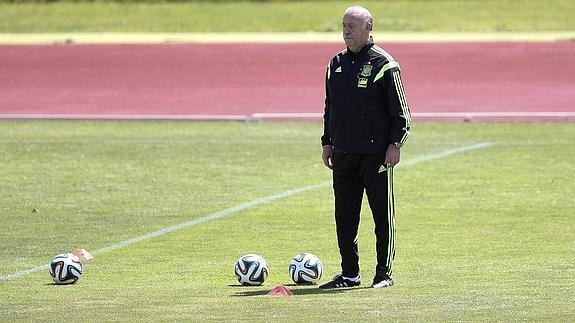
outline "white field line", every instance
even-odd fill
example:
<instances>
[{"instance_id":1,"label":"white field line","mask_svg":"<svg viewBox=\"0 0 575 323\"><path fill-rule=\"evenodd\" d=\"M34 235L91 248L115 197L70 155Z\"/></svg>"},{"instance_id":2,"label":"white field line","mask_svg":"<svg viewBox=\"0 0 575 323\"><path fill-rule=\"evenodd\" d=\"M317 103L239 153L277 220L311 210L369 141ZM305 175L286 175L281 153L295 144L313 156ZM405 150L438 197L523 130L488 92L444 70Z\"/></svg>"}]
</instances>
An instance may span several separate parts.
<instances>
[{"instance_id":1,"label":"white field line","mask_svg":"<svg viewBox=\"0 0 575 323\"><path fill-rule=\"evenodd\" d=\"M445 117L443 118L462 117L468 117L472 118L475 117L479 118L484 117L523 117L527 118L531 117L535 118L540 117L575 117L575 112L548 112L545 111L541 112L453 112L443 113L439 112L421 113L414 113L415 116L424 118L427 117L438 118Z\"/></svg>"},{"instance_id":2,"label":"white field line","mask_svg":"<svg viewBox=\"0 0 575 323\"><path fill-rule=\"evenodd\" d=\"M34 120L36 119L59 120L176 120L199 121L254 121L277 120L310 120L319 121L323 119L323 113L305 112L300 113L284 112L276 113L253 113L250 115L221 115L201 114L179 115L156 115L134 114L0 114L0 120L5 119L26 119ZM529 120L534 121L545 120L571 121L575 120L575 112L542 112L429 112L411 113L412 119L417 120L419 119L434 120L457 119L466 121L471 120Z\"/></svg>"},{"instance_id":3,"label":"white field line","mask_svg":"<svg viewBox=\"0 0 575 323\"><path fill-rule=\"evenodd\" d=\"M246 209L262 204L271 202L309 191L331 186L331 181L327 181L319 184L310 185L295 189L290 190L277 194L257 199L216 212L206 216L168 227L126 240L120 242L109 246L92 251L93 254L100 254L127 247L135 243L147 240L170 233L171 232L225 217ZM487 148L493 144L484 142L467 146L451 149L436 153L426 155L402 162L395 168L402 168L467 152ZM40 266L12 273L5 276L0 276L0 281L4 281L13 279L44 270L49 268L48 263Z\"/></svg>"},{"instance_id":4,"label":"white field line","mask_svg":"<svg viewBox=\"0 0 575 323\"><path fill-rule=\"evenodd\" d=\"M187 120L210 121L244 121L249 119L249 116L243 115L211 115L207 114L189 115L155 115L133 114L0 114L0 119L30 119L67 120L71 119L86 120Z\"/></svg>"},{"instance_id":5,"label":"white field line","mask_svg":"<svg viewBox=\"0 0 575 323\"><path fill-rule=\"evenodd\" d=\"M448 150L438 153L426 155L421 156L411 160L408 160L399 164L397 168L401 166L406 167L413 165L418 164L437 159L445 158L451 156L458 154L464 153L470 151L486 148L493 145L492 143L488 142L483 142L481 143L477 143L472 145Z\"/></svg>"},{"instance_id":6,"label":"white field line","mask_svg":"<svg viewBox=\"0 0 575 323\"><path fill-rule=\"evenodd\" d=\"M575 118L575 112L547 112L543 111L539 112L523 112L517 111L519 112L418 112L411 113L412 119L435 119L439 120L444 119L458 119L467 120L480 119L484 120L499 119L518 120L516 119L534 120L551 119L566 120ZM252 120L305 119L314 119L321 120L323 117L323 113L253 113L251 117Z\"/></svg>"},{"instance_id":7,"label":"white field line","mask_svg":"<svg viewBox=\"0 0 575 323\"><path fill-rule=\"evenodd\" d=\"M74 144L81 145L85 144L100 145L186 145L192 144L197 145L227 145L231 146L246 145L252 145L257 144L261 145L284 144L294 144L294 140L285 139L263 140L251 140L231 139L227 140L215 139L207 139L203 138L195 139L160 139L156 140L152 139L123 139L100 139L96 141L92 139L69 139L65 140L55 139L6 139L0 138L0 143L11 144L16 144L20 145L25 144L36 144L40 145L44 144L48 145L57 144ZM306 145L317 146L317 143L311 141L300 145ZM439 145L445 145L442 143L436 143ZM453 145L458 143L452 142Z\"/></svg>"}]
</instances>

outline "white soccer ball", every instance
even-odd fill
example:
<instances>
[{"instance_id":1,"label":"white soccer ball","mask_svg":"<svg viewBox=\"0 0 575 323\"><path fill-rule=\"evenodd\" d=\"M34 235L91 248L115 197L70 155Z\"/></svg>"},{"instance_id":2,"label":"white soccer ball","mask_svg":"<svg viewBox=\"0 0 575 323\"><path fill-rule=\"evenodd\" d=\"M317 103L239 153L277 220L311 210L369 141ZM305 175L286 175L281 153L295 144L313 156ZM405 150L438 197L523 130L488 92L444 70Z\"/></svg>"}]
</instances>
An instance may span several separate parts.
<instances>
[{"instance_id":1,"label":"white soccer ball","mask_svg":"<svg viewBox=\"0 0 575 323\"><path fill-rule=\"evenodd\" d=\"M264 258L258 255L254 254L247 254L238 259L235 265L235 274L239 282L243 285L250 285L254 286L261 285L267 278L269 274L269 269L267 264Z\"/></svg>"},{"instance_id":2,"label":"white soccer ball","mask_svg":"<svg viewBox=\"0 0 575 323\"><path fill-rule=\"evenodd\" d=\"M320 279L322 275L323 271L323 265L318 257L310 253L300 253L293 258L290 263L289 268L289 273L293 281L297 284L313 284L317 283Z\"/></svg>"},{"instance_id":3,"label":"white soccer ball","mask_svg":"<svg viewBox=\"0 0 575 323\"><path fill-rule=\"evenodd\" d=\"M71 253L63 253L55 256L52 260L49 267L49 271L52 278L56 284L61 285L72 284L76 283L81 276L83 267L80 261L79 257Z\"/></svg>"}]
</instances>

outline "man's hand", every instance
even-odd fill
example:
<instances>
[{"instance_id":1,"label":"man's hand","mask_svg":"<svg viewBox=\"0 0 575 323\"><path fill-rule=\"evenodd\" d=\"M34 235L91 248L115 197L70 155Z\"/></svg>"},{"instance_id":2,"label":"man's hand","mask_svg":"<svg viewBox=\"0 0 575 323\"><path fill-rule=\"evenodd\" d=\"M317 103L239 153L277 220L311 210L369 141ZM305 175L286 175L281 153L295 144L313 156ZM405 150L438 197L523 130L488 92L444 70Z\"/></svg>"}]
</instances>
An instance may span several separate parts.
<instances>
[{"instance_id":1,"label":"man's hand","mask_svg":"<svg viewBox=\"0 0 575 323\"><path fill-rule=\"evenodd\" d=\"M400 148L399 148L393 144L390 144L387 149L385 158L385 162L388 167L393 167L399 163L400 157Z\"/></svg>"},{"instance_id":2,"label":"man's hand","mask_svg":"<svg viewBox=\"0 0 575 323\"><path fill-rule=\"evenodd\" d=\"M330 145L325 145L327 146L323 146L322 157L323 162L325 166L332 170L333 170L333 165L332 161L333 155L333 147Z\"/></svg>"}]
</instances>

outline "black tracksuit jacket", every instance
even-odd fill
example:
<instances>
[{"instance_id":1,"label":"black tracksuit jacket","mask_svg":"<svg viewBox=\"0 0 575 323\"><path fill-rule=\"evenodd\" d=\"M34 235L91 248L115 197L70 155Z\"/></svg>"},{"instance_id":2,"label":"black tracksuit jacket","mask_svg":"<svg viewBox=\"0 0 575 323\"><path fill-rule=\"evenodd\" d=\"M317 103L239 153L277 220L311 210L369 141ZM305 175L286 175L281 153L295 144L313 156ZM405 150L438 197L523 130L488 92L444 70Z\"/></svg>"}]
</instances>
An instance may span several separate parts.
<instances>
[{"instance_id":1,"label":"black tracksuit jacket","mask_svg":"<svg viewBox=\"0 0 575 323\"><path fill-rule=\"evenodd\" d=\"M389 144L399 143L403 144L407 139L410 132L410 114L400 76L400 66L387 52L372 43L368 43L356 54L347 49L337 54L328 64L326 76L326 94L324 116L324 132L321 138L322 145L333 145L335 152L364 153L385 153Z\"/></svg>"}]
</instances>

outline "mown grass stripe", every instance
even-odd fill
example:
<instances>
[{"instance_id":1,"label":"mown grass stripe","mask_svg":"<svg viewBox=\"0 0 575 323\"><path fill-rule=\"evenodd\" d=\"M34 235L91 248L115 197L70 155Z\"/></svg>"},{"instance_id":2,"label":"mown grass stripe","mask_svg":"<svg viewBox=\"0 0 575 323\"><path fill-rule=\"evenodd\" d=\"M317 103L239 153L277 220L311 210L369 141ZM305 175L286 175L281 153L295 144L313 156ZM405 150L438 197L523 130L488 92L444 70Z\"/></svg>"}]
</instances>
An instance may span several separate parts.
<instances>
[{"instance_id":1,"label":"mown grass stripe","mask_svg":"<svg viewBox=\"0 0 575 323\"><path fill-rule=\"evenodd\" d=\"M327 181L319 184L310 185L290 190L277 194L253 200L249 202L237 205L211 214L207 216L191 220L186 222L171 226L123 241L109 246L92 251L93 254L100 254L123 248L139 242L147 240L167 234L171 232L218 219L231 215L238 212L261 204L268 203L309 191L331 186L331 181ZM403 168L417 164L448 157L458 154L490 147L491 143L484 142L466 146L426 155L410 160L403 162L396 167ZM0 276L0 281L6 281L41 271L49 268L48 263L40 266L12 273L5 276Z\"/></svg>"}]
</instances>

